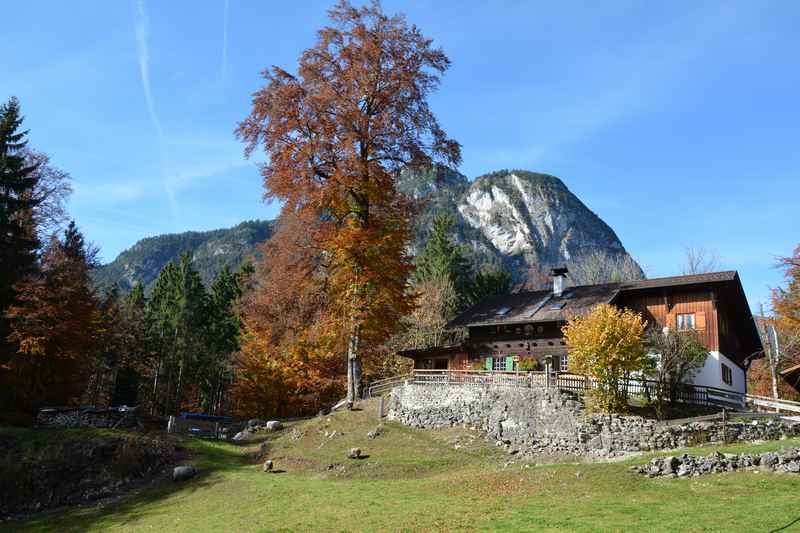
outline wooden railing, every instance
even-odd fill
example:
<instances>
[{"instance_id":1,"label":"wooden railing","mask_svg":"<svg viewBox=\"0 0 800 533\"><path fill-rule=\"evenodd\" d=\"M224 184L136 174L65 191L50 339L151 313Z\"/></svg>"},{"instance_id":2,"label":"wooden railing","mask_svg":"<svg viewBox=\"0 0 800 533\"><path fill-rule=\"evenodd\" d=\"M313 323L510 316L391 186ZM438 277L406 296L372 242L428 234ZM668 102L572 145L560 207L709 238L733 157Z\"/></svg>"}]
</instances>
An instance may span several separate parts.
<instances>
[{"instance_id":1,"label":"wooden railing","mask_svg":"<svg viewBox=\"0 0 800 533\"><path fill-rule=\"evenodd\" d=\"M776 399L767 397L752 395L746 395L746 402L757 407L775 409L781 411L787 411L793 413L800 413L800 402L796 402L787 400Z\"/></svg>"},{"instance_id":2,"label":"wooden railing","mask_svg":"<svg viewBox=\"0 0 800 533\"><path fill-rule=\"evenodd\" d=\"M405 384L438 385L450 385L554 388L578 394L598 387L597 381L585 376L575 374L558 372L541 372L470 370L429 370L415 369L409 374L385 379L371 383L364 391L364 397L376 396L390 391L394 387ZM728 408L741 409L746 407L744 394L711 387L688 384L679 384L674 392L675 400L682 403L706 405L716 405ZM640 397L648 400L655 398L657 389L661 385L656 381L634 378L626 378L621 380L618 386L625 389L629 397Z\"/></svg>"}]
</instances>

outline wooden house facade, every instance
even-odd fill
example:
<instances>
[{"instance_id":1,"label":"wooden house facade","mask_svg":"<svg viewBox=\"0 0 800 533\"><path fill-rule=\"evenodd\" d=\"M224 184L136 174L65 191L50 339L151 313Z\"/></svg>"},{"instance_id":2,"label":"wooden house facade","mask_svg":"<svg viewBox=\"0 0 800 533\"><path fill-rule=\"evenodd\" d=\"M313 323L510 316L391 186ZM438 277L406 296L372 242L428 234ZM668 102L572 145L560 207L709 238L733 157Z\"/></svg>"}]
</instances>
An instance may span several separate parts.
<instances>
[{"instance_id":1,"label":"wooden house facade","mask_svg":"<svg viewBox=\"0 0 800 533\"><path fill-rule=\"evenodd\" d=\"M555 269L553 273L553 289L545 291L527 291L487 298L462 313L451 322L450 327L464 327L468 330L467 341L457 346L437 347L424 350L408 350L400 354L414 359L415 369L483 369L509 371L518 370L535 359L541 369L547 364L554 370L569 371L569 355L561 329L572 316L588 314L597 304L605 303L634 310L642 314L651 328L695 329L709 353L704 366L695 375L693 383L741 392L746 390L746 372L751 360L762 356L763 348L738 275L735 271L671 277L619 283L565 287L566 269Z\"/></svg>"}]
</instances>

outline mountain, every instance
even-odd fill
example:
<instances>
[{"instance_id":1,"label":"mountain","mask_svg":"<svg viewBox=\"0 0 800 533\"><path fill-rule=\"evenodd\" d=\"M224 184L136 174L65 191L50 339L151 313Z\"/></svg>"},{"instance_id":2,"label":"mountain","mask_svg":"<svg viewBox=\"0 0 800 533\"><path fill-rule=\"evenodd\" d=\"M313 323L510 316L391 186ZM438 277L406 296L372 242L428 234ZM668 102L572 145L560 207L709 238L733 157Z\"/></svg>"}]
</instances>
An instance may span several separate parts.
<instances>
[{"instance_id":1,"label":"mountain","mask_svg":"<svg viewBox=\"0 0 800 533\"><path fill-rule=\"evenodd\" d=\"M415 251L423 247L426 233L436 212L443 209L453 212L457 220L457 239L467 247L473 264L477 268L502 268L511 272L517 285L537 286L551 267L567 265L574 283L596 283L611 280L617 276L640 279L644 274L639 266L628 253L613 230L573 194L558 177L522 170L502 170L483 175L470 182L464 175L449 169L434 169L423 174L406 173L403 177L401 188L405 193L423 201L425 207L417 218L415 226Z\"/></svg>"},{"instance_id":2,"label":"mountain","mask_svg":"<svg viewBox=\"0 0 800 533\"><path fill-rule=\"evenodd\" d=\"M613 230L575 196L558 177L521 170L503 170L483 175L471 182L463 175L449 168L437 167L424 172L404 171L398 186L401 191L419 200L422 207L415 218L413 253L424 247L427 232L436 213L442 210L451 211L456 217L456 239L465 246L475 269L502 268L510 271L517 286L537 286L551 267L565 265L569 268L575 283L607 282L616 276L643 278L641 269L627 252ZM273 221L249 221L229 229L158 236L144 239L119 255L113 262L98 269L95 279L102 288L116 282L126 291L138 280L149 287L165 264L185 250L194 250L194 262L207 283L227 264L234 268L249 254L253 253L256 244L272 236Z\"/></svg>"},{"instance_id":3,"label":"mountain","mask_svg":"<svg viewBox=\"0 0 800 533\"><path fill-rule=\"evenodd\" d=\"M191 231L177 234L168 234L142 239L130 248L124 251L113 261L95 270L94 279L98 287L103 290L117 283L123 292L130 290L137 281L142 283L146 289L150 289L161 270L170 260L177 259L183 251L193 251L193 263L208 286L225 265L235 269L249 256L253 255L257 244L266 240L272 235L274 221L253 220L243 222L232 228L200 232Z\"/></svg>"}]
</instances>

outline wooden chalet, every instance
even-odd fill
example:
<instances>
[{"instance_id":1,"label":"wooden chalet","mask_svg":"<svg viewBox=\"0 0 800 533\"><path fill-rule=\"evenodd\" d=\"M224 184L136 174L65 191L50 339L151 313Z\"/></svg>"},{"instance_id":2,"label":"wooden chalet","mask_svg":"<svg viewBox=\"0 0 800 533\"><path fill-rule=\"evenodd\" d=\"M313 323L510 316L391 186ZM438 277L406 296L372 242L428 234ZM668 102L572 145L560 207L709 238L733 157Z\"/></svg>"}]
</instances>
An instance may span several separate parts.
<instances>
[{"instance_id":1,"label":"wooden chalet","mask_svg":"<svg viewBox=\"0 0 800 533\"><path fill-rule=\"evenodd\" d=\"M527 291L487 298L463 312L450 323L450 327L465 327L468 332L467 340L460 345L405 351L401 355L412 358L417 369L459 369L482 368L498 371L518 371L520 361L534 357L543 368L546 361L553 370L569 371L569 354L560 329L572 316L588 314L595 305L605 303L641 312L651 327L696 330L709 353L705 365L694 377L695 384L742 392L746 390L746 372L751 360L762 356L763 350L758 332L737 272L729 271L661 278L618 283L565 287L567 269L553 269L553 290Z\"/></svg>"}]
</instances>

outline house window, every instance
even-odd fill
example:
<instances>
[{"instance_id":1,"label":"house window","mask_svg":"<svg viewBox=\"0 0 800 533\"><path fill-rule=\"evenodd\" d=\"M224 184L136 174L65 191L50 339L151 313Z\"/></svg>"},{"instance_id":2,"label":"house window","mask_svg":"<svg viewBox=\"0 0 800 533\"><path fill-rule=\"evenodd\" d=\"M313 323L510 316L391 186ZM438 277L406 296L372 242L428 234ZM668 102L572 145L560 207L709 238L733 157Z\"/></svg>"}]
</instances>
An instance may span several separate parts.
<instances>
[{"instance_id":1,"label":"house window","mask_svg":"<svg viewBox=\"0 0 800 533\"><path fill-rule=\"evenodd\" d=\"M568 370L568 356L567 354L563 354L560 358L560 371L565 372L569 371Z\"/></svg>"},{"instance_id":2,"label":"house window","mask_svg":"<svg viewBox=\"0 0 800 533\"><path fill-rule=\"evenodd\" d=\"M507 370L506 365L506 357L500 356L499 357L495 357L493 361L493 370L498 371L505 371Z\"/></svg>"},{"instance_id":3,"label":"house window","mask_svg":"<svg viewBox=\"0 0 800 533\"><path fill-rule=\"evenodd\" d=\"M678 331L685 330L695 329L695 313L685 313L683 314L678 314L676 324Z\"/></svg>"},{"instance_id":4,"label":"house window","mask_svg":"<svg viewBox=\"0 0 800 533\"><path fill-rule=\"evenodd\" d=\"M723 363L721 363L722 380L726 385L732 386L732 369Z\"/></svg>"}]
</instances>

